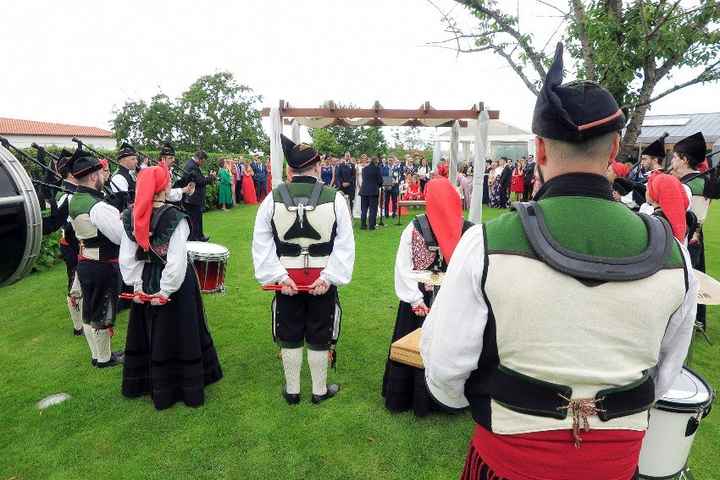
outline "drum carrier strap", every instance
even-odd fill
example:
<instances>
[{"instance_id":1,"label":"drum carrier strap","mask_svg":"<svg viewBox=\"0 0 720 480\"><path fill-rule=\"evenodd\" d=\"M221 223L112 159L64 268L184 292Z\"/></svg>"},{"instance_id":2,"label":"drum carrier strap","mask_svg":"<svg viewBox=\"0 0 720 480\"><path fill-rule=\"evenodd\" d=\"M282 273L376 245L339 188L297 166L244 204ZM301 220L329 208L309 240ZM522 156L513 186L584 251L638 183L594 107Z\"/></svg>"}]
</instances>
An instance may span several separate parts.
<instances>
[{"instance_id":1,"label":"drum carrier strap","mask_svg":"<svg viewBox=\"0 0 720 480\"><path fill-rule=\"evenodd\" d=\"M571 251L561 246L551 235L545 223L542 209L537 202L532 201L514 203L512 208L518 212L524 231L532 249L541 261L553 269L576 278L595 281L630 281L644 279L656 273L664 266L666 258L670 255L673 244L673 237L668 223L658 217L642 214L638 214L645 224L648 235L648 245L645 251L636 256L624 257L603 257L587 255Z\"/></svg>"},{"instance_id":2,"label":"drum carrier strap","mask_svg":"<svg viewBox=\"0 0 720 480\"><path fill-rule=\"evenodd\" d=\"M430 225L428 218L425 214L421 214L416 216L413 222L413 224L416 229L421 235L425 243L429 250L434 251L439 251L439 245Z\"/></svg>"}]
</instances>

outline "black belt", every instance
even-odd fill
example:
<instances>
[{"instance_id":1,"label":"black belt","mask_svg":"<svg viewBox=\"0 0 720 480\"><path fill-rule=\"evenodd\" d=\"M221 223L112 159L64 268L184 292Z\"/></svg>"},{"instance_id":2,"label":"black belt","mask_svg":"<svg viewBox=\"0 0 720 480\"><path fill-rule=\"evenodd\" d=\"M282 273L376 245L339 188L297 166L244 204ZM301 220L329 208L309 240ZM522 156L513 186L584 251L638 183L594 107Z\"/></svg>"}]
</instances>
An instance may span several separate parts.
<instances>
[{"instance_id":1,"label":"black belt","mask_svg":"<svg viewBox=\"0 0 720 480\"><path fill-rule=\"evenodd\" d=\"M302 255L302 247L299 245L280 241L276 241L276 251L278 256L291 257L297 257ZM332 252L334 243L333 241L327 242L310 245L308 248L308 254L313 257L320 257L329 256Z\"/></svg>"},{"instance_id":2,"label":"black belt","mask_svg":"<svg viewBox=\"0 0 720 480\"><path fill-rule=\"evenodd\" d=\"M492 399L509 409L520 413L563 420L568 416L568 405L572 396L572 387L547 382L525 375L500 365L491 375L489 381L489 389ZM598 392L592 401L597 411L597 415L603 422L648 410L654 401L655 390L653 378L645 371L643 377L637 381L624 386L605 389Z\"/></svg>"}]
</instances>

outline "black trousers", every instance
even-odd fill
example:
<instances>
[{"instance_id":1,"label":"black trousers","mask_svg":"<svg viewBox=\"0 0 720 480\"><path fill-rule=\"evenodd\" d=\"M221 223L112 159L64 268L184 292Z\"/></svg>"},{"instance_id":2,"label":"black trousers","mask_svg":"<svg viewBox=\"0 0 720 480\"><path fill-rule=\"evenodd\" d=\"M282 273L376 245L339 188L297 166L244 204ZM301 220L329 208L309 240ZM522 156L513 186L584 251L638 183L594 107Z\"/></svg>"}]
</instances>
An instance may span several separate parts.
<instances>
[{"instance_id":1,"label":"black trousers","mask_svg":"<svg viewBox=\"0 0 720 480\"><path fill-rule=\"evenodd\" d=\"M267 193L267 180L260 182L255 182L255 183L256 194L258 202L262 201L266 195Z\"/></svg>"},{"instance_id":2,"label":"black trousers","mask_svg":"<svg viewBox=\"0 0 720 480\"><path fill-rule=\"evenodd\" d=\"M322 296L314 296L307 293L302 293L292 296L276 293L274 307L274 336L283 348L298 348L307 343L309 349L316 350L328 350L331 343L335 321L337 298L337 289L334 285Z\"/></svg>"},{"instance_id":3,"label":"black trousers","mask_svg":"<svg viewBox=\"0 0 720 480\"><path fill-rule=\"evenodd\" d=\"M238 180L235 184L235 199L237 203L241 203L243 201L242 188L242 182Z\"/></svg>"},{"instance_id":4,"label":"black trousers","mask_svg":"<svg viewBox=\"0 0 720 480\"><path fill-rule=\"evenodd\" d=\"M196 205L186 204L185 209L189 217L190 223L190 234L188 238L189 241L198 241L205 237L203 230L202 207L201 205Z\"/></svg>"},{"instance_id":5,"label":"black trousers","mask_svg":"<svg viewBox=\"0 0 720 480\"><path fill-rule=\"evenodd\" d=\"M378 208L378 196L367 196L361 195L361 227L367 227L371 229L374 229L376 225L377 214Z\"/></svg>"},{"instance_id":6,"label":"black trousers","mask_svg":"<svg viewBox=\"0 0 720 480\"><path fill-rule=\"evenodd\" d=\"M391 200L392 200L393 206L392 216L396 216L398 209L397 205L399 193L398 189L394 188L385 192L384 199L384 211L385 217L390 217L389 206Z\"/></svg>"}]
</instances>

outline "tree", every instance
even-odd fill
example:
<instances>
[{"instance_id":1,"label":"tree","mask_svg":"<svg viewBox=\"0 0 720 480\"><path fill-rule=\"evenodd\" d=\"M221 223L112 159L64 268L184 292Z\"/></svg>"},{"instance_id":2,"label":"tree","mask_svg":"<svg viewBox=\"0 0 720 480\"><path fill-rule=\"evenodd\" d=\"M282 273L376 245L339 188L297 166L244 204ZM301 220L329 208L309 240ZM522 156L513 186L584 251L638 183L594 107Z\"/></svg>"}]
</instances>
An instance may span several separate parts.
<instances>
[{"instance_id":1,"label":"tree","mask_svg":"<svg viewBox=\"0 0 720 480\"><path fill-rule=\"evenodd\" d=\"M313 139L314 146L322 153L331 153L335 156L343 155L346 152L350 152L354 157L364 153L370 156L386 155L388 150L388 145L380 127L371 127L367 126L351 127L332 126L323 128L314 129L310 129L310 134Z\"/></svg>"},{"instance_id":2,"label":"tree","mask_svg":"<svg viewBox=\"0 0 720 480\"><path fill-rule=\"evenodd\" d=\"M538 0L556 15L559 21L553 35L541 46L532 35L522 32L517 16L502 9L496 0L454 0L465 7L479 20L476 29L467 33L450 14L441 11L443 22L451 38L429 44L463 53L489 51L503 58L530 91L537 95L551 58L545 53L546 49L564 28L563 38L575 63L578 78L596 81L609 89L621 106L628 120L622 141L623 153L630 153L635 145L644 118L651 104L657 100L691 85L720 80L720 8L716 0L683 1L679 0L630 0L568 0L564 5ZM675 78L683 74L691 77L663 91L655 91L660 80ZM432 1L427 1L440 10Z\"/></svg>"},{"instance_id":3,"label":"tree","mask_svg":"<svg viewBox=\"0 0 720 480\"><path fill-rule=\"evenodd\" d=\"M192 150L200 148L210 151L241 152L257 149L268 150L268 140L262 129L259 107L262 97L254 94L251 88L238 83L228 71L200 77L178 99L172 99L160 91L148 104L143 101L127 101L121 108L114 111L113 130L117 141L127 140L138 146L156 148L163 140L171 140L179 150Z\"/></svg>"}]
</instances>

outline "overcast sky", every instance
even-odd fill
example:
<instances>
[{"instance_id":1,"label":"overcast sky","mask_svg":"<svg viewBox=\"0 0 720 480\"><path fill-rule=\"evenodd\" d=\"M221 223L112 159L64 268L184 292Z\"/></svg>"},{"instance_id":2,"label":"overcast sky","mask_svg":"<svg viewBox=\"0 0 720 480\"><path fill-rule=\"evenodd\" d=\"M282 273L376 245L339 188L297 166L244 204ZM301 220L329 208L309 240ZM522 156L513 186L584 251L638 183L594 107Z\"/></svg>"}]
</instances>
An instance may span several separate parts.
<instances>
[{"instance_id":1,"label":"overcast sky","mask_svg":"<svg viewBox=\"0 0 720 480\"><path fill-rule=\"evenodd\" d=\"M479 101L501 112L501 119L529 129L534 98L502 60L486 53L456 56L453 51L423 46L426 42L446 38L438 11L425 0L296 0L220 1L154 0L94 1L23 0L3 2L0 31L4 74L0 75L0 116L108 127L113 108L128 99L148 99L159 90L176 97L201 75L227 70L264 97L264 105L272 106L282 98L297 106L317 106L327 99L369 107L376 98L386 108L416 108L427 99L437 108L467 108ZM683 113L720 111L718 84L690 88L665 98L653 107L652 113ZM543 44L558 23L552 12L534 0L519 0L521 28L535 34ZM451 0L435 0L440 7L451 10L466 24L473 19ZM517 0L499 0L514 10Z\"/></svg>"}]
</instances>

